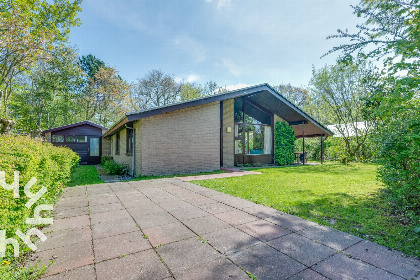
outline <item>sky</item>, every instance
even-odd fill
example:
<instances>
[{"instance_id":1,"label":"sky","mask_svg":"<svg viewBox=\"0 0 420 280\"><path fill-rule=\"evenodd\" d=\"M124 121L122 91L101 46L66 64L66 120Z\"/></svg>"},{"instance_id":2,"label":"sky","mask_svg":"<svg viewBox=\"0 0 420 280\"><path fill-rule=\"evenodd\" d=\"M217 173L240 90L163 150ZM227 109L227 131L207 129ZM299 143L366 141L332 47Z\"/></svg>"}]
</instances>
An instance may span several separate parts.
<instances>
[{"instance_id":1,"label":"sky","mask_svg":"<svg viewBox=\"0 0 420 280\"><path fill-rule=\"evenodd\" d=\"M326 40L326 36L336 34L338 28L354 30L359 19L353 14L350 5L359 3L353 0L295 0L291 1L277 0L85 0L82 4L82 11L79 15L83 25L72 29L69 41L79 49L79 55L92 54L118 70L121 77L131 82L155 69L171 75L180 80L197 83L204 83L210 80L214 81L220 86L227 86L231 89L264 83L274 85L290 83L295 86L307 86L312 74L312 67L318 68L334 62L338 54L320 58L333 47L345 42L341 39Z\"/></svg>"}]
</instances>

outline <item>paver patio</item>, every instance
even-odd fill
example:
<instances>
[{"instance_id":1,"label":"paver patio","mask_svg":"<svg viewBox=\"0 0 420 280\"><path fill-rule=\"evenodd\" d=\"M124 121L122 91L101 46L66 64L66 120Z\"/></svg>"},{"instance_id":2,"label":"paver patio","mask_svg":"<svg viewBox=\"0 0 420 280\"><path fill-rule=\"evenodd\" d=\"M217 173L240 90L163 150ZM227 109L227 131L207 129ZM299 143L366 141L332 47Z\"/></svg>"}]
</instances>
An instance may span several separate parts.
<instances>
[{"instance_id":1,"label":"paver patio","mask_svg":"<svg viewBox=\"0 0 420 280\"><path fill-rule=\"evenodd\" d=\"M49 238L43 243L39 243L34 262L38 260L47 265L54 260L44 276L46 280L65 279L250 279L249 274L261 279L420 279L420 260L404 257L401 253L345 233L260 205L173 178L146 181L105 184L67 188L56 207L54 224L42 230Z\"/></svg>"}]
</instances>

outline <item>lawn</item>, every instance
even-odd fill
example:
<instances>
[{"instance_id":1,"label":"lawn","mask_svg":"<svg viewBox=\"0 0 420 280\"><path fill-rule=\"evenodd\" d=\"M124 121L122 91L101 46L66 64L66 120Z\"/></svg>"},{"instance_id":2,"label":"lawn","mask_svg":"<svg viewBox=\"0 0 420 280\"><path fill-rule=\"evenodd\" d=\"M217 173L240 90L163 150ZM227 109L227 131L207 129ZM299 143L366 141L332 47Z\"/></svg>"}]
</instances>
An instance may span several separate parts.
<instances>
[{"instance_id":1,"label":"lawn","mask_svg":"<svg viewBox=\"0 0 420 280\"><path fill-rule=\"evenodd\" d=\"M320 223L403 252L409 255L420 257L420 235L414 232L414 222L402 217L391 214L389 207L384 198L382 185L376 179L377 166L372 164L352 164L348 165L334 164L325 164L314 166L305 166L253 169L264 174L210 180L194 181L194 183L219 191L233 195Z\"/></svg>"},{"instance_id":2,"label":"lawn","mask_svg":"<svg viewBox=\"0 0 420 280\"><path fill-rule=\"evenodd\" d=\"M81 166L78 166L72 171L71 178L70 182L66 184L69 187L80 186L94 184L104 183L104 182L100 177L97 170L94 166L83 165L79 165Z\"/></svg>"}]
</instances>

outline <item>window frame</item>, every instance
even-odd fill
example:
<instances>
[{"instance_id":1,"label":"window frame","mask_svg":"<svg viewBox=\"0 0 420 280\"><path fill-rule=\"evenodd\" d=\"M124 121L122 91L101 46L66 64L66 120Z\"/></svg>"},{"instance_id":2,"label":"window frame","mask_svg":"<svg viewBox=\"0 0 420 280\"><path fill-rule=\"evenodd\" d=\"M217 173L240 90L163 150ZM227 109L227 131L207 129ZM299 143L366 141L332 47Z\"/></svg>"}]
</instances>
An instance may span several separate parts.
<instances>
[{"instance_id":1,"label":"window frame","mask_svg":"<svg viewBox=\"0 0 420 280\"><path fill-rule=\"evenodd\" d=\"M120 154L120 134L118 131L116 134L116 138L115 145L116 143L115 150L115 154L118 155Z\"/></svg>"},{"instance_id":2,"label":"window frame","mask_svg":"<svg viewBox=\"0 0 420 280\"><path fill-rule=\"evenodd\" d=\"M133 149L134 143L133 138L134 140L134 133L133 129L126 128L127 132L126 133L126 155L132 155L133 153Z\"/></svg>"}]
</instances>

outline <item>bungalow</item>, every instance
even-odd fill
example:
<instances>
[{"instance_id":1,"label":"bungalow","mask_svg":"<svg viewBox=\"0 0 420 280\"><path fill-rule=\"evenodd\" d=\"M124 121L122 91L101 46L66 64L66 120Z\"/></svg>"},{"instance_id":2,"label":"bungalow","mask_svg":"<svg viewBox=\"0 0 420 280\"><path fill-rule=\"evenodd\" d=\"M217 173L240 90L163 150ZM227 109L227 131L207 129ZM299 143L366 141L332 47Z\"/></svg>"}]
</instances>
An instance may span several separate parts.
<instances>
[{"instance_id":1,"label":"bungalow","mask_svg":"<svg viewBox=\"0 0 420 280\"><path fill-rule=\"evenodd\" d=\"M204 97L170 105L129 113L103 135L103 155L111 155L117 163L127 164L132 175L157 175L191 173L217 170L221 167L232 167L239 164L254 163L269 164L274 162L274 124L278 121L284 120L294 129L296 137L326 137L333 133L291 103L268 84L262 84L242 89Z\"/></svg>"}]
</instances>

